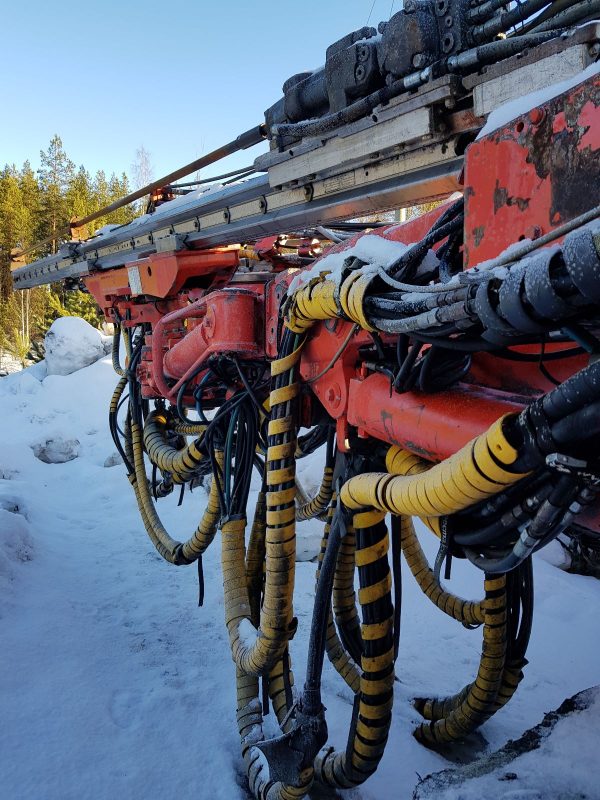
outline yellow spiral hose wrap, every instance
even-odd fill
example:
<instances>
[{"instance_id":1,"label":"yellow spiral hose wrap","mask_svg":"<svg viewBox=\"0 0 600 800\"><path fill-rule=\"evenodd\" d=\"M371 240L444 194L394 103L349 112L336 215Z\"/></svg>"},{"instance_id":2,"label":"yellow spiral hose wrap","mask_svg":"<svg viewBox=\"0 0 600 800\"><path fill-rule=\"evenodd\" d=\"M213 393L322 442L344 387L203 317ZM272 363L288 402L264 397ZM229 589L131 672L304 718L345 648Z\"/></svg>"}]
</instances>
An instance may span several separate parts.
<instances>
[{"instance_id":1,"label":"yellow spiral hose wrap","mask_svg":"<svg viewBox=\"0 0 600 800\"><path fill-rule=\"evenodd\" d=\"M296 521L302 521L319 517L326 513L332 497L333 489L333 469L329 467L325 467L321 483L316 496L308 502L300 506L296 510Z\"/></svg>"},{"instance_id":2,"label":"yellow spiral hose wrap","mask_svg":"<svg viewBox=\"0 0 600 800\"><path fill-rule=\"evenodd\" d=\"M244 622L245 637L241 631L242 620L250 622L251 616L245 576L245 550L244 541L245 519L233 519L225 521L222 527L223 576L225 595L226 620L234 662L245 674L259 676L269 672L282 656L296 628L292 604L295 573L296 541L295 527L296 513L295 454L296 446L296 423L291 415L277 416L278 406L284 407L298 395L299 387L293 376L301 354L301 345L287 357L273 362L271 368L271 376L285 375L288 379L287 385L272 390L270 395L271 419L268 426L270 441L266 462L267 485L265 562L266 567L263 599L258 630L252 636Z\"/></svg>"},{"instance_id":3,"label":"yellow spiral hose wrap","mask_svg":"<svg viewBox=\"0 0 600 800\"><path fill-rule=\"evenodd\" d=\"M151 462L163 471L171 474L175 483L186 483L193 477L205 457L200 449L202 441L201 436L182 449L178 449L167 442L167 417L160 412L153 412L148 417L144 425L143 443ZM189 429L182 424L178 427L184 431ZM192 430L196 431L196 426L192 426ZM199 430L203 431L203 426L199 426Z\"/></svg>"},{"instance_id":4,"label":"yellow spiral hose wrap","mask_svg":"<svg viewBox=\"0 0 600 800\"><path fill-rule=\"evenodd\" d=\"M349 509L372 508L402 516L437 517L452 514L465 509L504 490L528 474L511 471L510 467L517 459L517 451L508 442L503 431L504 416L492 425L488 431L471 441L454 455L425 472L403 476L395 476L388 473L365 473L352 478L343 485L341 492L342 503Z\"/></svg>"}]
</instances>

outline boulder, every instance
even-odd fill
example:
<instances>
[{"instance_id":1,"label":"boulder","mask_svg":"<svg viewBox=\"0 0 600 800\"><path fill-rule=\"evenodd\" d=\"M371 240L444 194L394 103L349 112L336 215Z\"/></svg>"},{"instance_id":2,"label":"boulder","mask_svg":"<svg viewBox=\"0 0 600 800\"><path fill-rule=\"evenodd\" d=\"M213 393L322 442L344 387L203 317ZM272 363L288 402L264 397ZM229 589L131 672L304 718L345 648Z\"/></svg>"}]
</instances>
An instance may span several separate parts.
<instances>
[{"instance_id":1,"label":"boulder","mask_svg":"<svg viewBox=\"0 0 600 800\"><path fill-rule=\"evenodd\" d=\"M80 441L76 439L67 439L58 436L44 440L32 446L34 454L40 461L50 464L63 463L76 459L79 454Z\"/></svg>"},{"instance_id":2,"label":"boulder","mask_svg":"<svg viewBox=\"0 0 600 800\"><path fill-rule=\"evenodd\" d=\"M45 360L48 375L68 375L89 365L106 355L105 338L101 333L83 319L76 317L63 317L54 321L47 333L45 339Z\"/></svg>"}]
</instances>

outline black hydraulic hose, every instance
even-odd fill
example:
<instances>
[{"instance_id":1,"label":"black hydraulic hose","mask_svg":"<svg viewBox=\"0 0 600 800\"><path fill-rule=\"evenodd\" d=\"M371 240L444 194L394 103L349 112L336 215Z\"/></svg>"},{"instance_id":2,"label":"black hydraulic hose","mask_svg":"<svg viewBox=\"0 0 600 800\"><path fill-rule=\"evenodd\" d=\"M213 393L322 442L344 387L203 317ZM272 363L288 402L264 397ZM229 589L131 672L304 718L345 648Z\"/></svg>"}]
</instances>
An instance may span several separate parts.
<instances>
[{"instance_id":1,"label":"black hydraulic hose","mask_svg":"<svg viewBox=\"0 0 600 800\"><path fill-rule=\"evenodd\" d=\"M554 0L547 7L538 14L532 17L523 25L519 26L519 30L509 35L521 35L529 33L533 31L538 31L541 23L551 19L555 19L561 12L574 6L580 0ZM553 22L553 27L558 28L562 25Z\"/></svg>"},{"instance_id":2,"label":"black hydraulic hose","mask_svg":"<svg viewBox=\"0 0 600 800\"><path fill-rule=\"evenodd\" d=\"M588 439L597 435L600 433L600 401L596 401L571 414L555 423L551 428L552 437L558 446L567 446L573 443Z\"/></svg>"},{"instance_id":3,"label":"black hydraulic hose","mask_svg":"<svg viewBox=\"0 0 600 800\"><path fill-rule=\"evenodd\" d=\"M404 360L397 374L394 379L394 387L396 391L407 391L406 384L408 377L412 370L418 356L423 346L419 341L418 343L413 344L408 354Z\"/></svg>"},{"instance_id":4,"label":"black hydraulic hose","mask_svg":"<svg viewBox=\"0 0 600 800\"><path fill-rule=\"evenodd\" d=\"M504 32L519 22L523 22L534 13L543 9L548 5L549 0L529 0L524 4L519 2L516 7L504 12L493 18L481 24L472 27L470 31L470 36L473 42L479 42L488 41L500 32Z\"/></svg>"},{"instance_id":5,"label":"black hydraulic hose","mask_svg":"<svg viewBox=\"0 0 600 800\"><path fill-rule=\"evenodd\" d=\"M438 229L456 217L464 211L464 196L461 196L446 209L445 210L436 221L428 232L428 234Z\"/></svg>"},{"instance_id":6,"label":"black hydraulic hose","mask_svg":"<svg viewBox=\"0 0 600 800\"><path fill-rule=\"evenodd\" d=\"M324 660L327 630L333 585L338 554L341 543L341 511L338 509L333 519L330 529L325 553L319 573L314 602L307 660L306 678L302 700L303 711L308 715L316 715L322 710L321 693L321 678Z\"/></svg>"},{"instance_id":7,"label":"black hydraulic hose","mask_svg":"<svg viewBox=\"0 0 600 800\"><path fill-rule=\"evenodd\" d=\"M452 537L452 541L458 545L472 548L475 547L486 547L492 545L501 545L508 534L514 534L522 520L517 519L513 508L513 511L506 512L499 518L484 526L474 530L470 530L466 532L453 532ZM552 487L548 486L539 491L539 500L542 501L546 499L550 493ZM530 489L528 495L532 493ZM521 511L520 506L517 511Z\"/></svg>"},{"instance_id":8,"label":"black hydraulic hose","mask_svg":"<svg viewBox=\"0 0 600 800\"><path fill-rule=\"evenodd\" d=\"M491 574L499 574L511 571L524 562L535 549L537 544L543 540L549 541L561 533L565 525L565 519L569 513L569 507L578 495L579 487L571 475L561 475L558 479L548 498L542 503L530 524L521 535L509 553L497 558L491 558L483 556L470 548L464 548L464 552L470 561L484 571Z\"/></svg>"},{"instance_id":9,"label":"black hydraulic hose","mask_svg":"<svg viewBox=\"0 0 600 800\"><path fill-rule=\"evenodd\" d=\"M510 4L510 0L489 0L470 9L467 13L467 19L472 23L491 18L494 13L501 8ZM546 0L546 4L550 3L550 0ZM527 14L526 5L525 7L525 15Z\"/></svg>"},{"instance_id":10,"label":"black hydraulic hose","mask_svg":"<svg viewBox=\"0 0 600 800\"><path fill-rule=\"evenodd\" d=\"M551 28L560 28L570 26L588 17L591 19L600 12L600 4L599 0L580 0L582 1L570 5L569 7L559 11L546 20L540 20L539 24L531 28L532 33L543 32Z\"/></svg>"},{"instance_id":11,"label":"black hydraulic hose","mask_svg":"<svg viewBox=\"0 0 600 800\"><path fill-rule=\"evenodd\" d=\"M532 627L534 604L534 588L533 565L532 558L530 557L524 561L516 572L516 576L520 583L521 615L519 630L510 652L511 657L515 657L524 658L529 643Z\"/></svg>"},{"instance_id":12,"label":"black hydraulic hose","mask_svg":"<svg viewBox=\"0 0 600 800\"><path fill-rule=\"evenodd\" d=\"M423 258L434 244L440 241L463 227L463 216L461 215L439 226L434 226L428 234L418 243L412 246L386 268L386 273L396 278L407 268L417 265ZM418 291L418 286L415 286L415 291Z\"/></svg>"},{"instance_id":13,"label":"black hydraulic hose","mask_svg":"<svg viewBox=\"0 0 600 800\"><path fill-rule=\"evenodd\" d=\"M238 374L247 393L259 412L263 411L264 407L256 395L254 389L250 384L247 377L242 369L242 368L236 355L233 358Z\"/></svg>"},{"instance_id":14,"label":"black hydraulic hose","mask_svg":"<svg viewBox=\"0 0 600 800\"><path fill-rule=\"evenodd\" d=\"M542 398L541 405L544 414L551 423L556 422L600 398L600 362L595 362L574 375Z\"/></svg>"},{"instance_id":15,"label":"black hydraulic hose","mask_svg":"<svg viewBox=\"0 0 600 800\"><path fill-rule=\"evenodd\" d=\"M252 165L247 166L226 173L192 181L180 183L171 183L169 187L173 189L186 188L216 182L229 178L251 173L256 171Z\"/></svg>"},{"instance_id":16,"label":"black hydraulic hose","mask_svg":"<svg viewBox=\"0 0 600 800\"><path fill-rule=\"evenodd\" d=\"M401 544L401 518L397 515L391 515L391 530L392 568L394 588L393 600L394 606L393 631L394 659L396 660L398 656L399 650L401 623L402 599L402 581L401 558L402 551Z\"/></svg>"},{"instance_id":17,"label":"black hydraulic hose","mask_svg":"<svg viewBox=\"0 0 600 800\"><path fill-rule=\"evenodd\" d=\"M274 125L271 129L271 135L279 140L280 146L283 146L284 139L289 138L298 139L322 135L334 130L343 125L348 124L371 114L377 106L386 105L391 100L405 91L417 88L428 80L430 76L430 68L423 70L394 81L391 85L384 87L357 101L337 112L331 113L316 119L295 123Z\"/></svg>"},{"instance_id":18,"label":"black hydraulic hose","mask_svg":"<svg viewBox=\"0 0 600 800\"><path fill-rule=\"evenodd\" d=\"M449 72L460 72L507 58L520 52L527 48L536 46L556 37L561 34L555 30L513 37L488 43L448 58L447 65Z\"/></svg>"}]
</instances>

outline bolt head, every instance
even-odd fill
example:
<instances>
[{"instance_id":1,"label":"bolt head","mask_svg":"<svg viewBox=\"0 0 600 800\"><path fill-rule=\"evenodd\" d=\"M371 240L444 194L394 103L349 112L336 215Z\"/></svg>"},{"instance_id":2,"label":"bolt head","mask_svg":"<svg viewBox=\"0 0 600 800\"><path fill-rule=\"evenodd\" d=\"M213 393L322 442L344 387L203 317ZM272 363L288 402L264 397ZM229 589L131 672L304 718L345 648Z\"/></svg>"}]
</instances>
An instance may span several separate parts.
<instances>
[{"instance_id":1,"label":"bolt head","mask_svg":"<svg viewBox=\"0 0 600 800\"><path fill-rule=\"evenodd\" d=\"M533 126L538 126L542 122L545 116L545 111L541 108L533 108L529 113L529 119Z\"/></svg>"}]
</instances>

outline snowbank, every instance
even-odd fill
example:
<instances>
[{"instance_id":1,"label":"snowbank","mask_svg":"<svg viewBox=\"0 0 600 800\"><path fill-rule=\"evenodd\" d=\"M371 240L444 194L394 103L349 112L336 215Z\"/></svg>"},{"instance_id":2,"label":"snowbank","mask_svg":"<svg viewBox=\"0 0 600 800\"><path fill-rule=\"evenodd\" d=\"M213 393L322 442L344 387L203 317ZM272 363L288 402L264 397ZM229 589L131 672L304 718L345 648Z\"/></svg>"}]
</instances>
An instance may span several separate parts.
<instances>
[{"instance_id":1,"label":"snowbank","mask_svg":"<svg viewBox=\"0 0 600 800\"><path fill-rule=\"evenodd\" d=\"M0 380L0 397L0 663L0 797L15 800L83 798L106 800L113 798L248 800L236 724L235 677L224 620L219 536L204 556L205 604L199 609L197 569L175 568L160 559L144 531L123 464L117 460L106 423L107 409L116 381L109 356L70 374L45 374L39 367ZM467 631L437 610L420 592L410 572L403 570L403 614L392 729L380 770L363 786L346 794L349 800L409 800L419 777L453 766L442 756L419 745L411 734L419 718L412 705L414 696L454 693L474 677L480 653L481 631ZM513 700L482 728L478 740L486 755L540 722L544 713L571 695L597 683L600 643L594 634L594 609L600 605L600 581L563 572L541 558L535 558L536 609L525 677ZM595 762L588 755L600 729L596 705L587 716L573 716L556 745L534 775L543 798L556 798L570 779L579 787L578 775ZM290 647L297 685L302 687L314 592L314 563L298 562L293 610L300 623ZM328 663L322 683L332 745L344 748L354 698ZM159 502L158 511L172 535L182 540L194 531L206 505L206 490L200 486L178 507L178 492ZM36 458L31 445L57 439L79 441L77 459L50 465ZM468 598L481 596L483 576L469 565L455 559L449 589ZM317 552L322 524L312 520L298 525L299 549L306 558ZM503 797L536 797L533 778L524 794L514 794L515 785L490 778L481 795L490 800ZM319 453L299 461L299 478L308 492L316 490L321 470ZM421 527L422 543L431 562L435 557L437 540ZM251 517L261 483L254 475L248 512ZM523 770L532 771L538 755L533 752ZM443 800L463 797L460 786ZM202 759L188 757L190 752L202 752ZM273 730L272 713L266 727ZM548 778L540 771L548 764Z\"/></svg>"},{"instance_id":2,"label":"snowbank","mask_svg":"<svg viewBox=\"0 0 600 800\"><path fill-rule=\"evenodd\" d=\"M33 541L27 524L23 517L15 512L8 511L0 507L0 529L2 533L0 540L0 618L2 614L2 610L10 594L7 584L15 579L15 568L18 564L31 560L33 548Z\"/></svg>"},{"instance_id":3,"label":"snowbank","mask_svg":"<svg viewBox=\"0 0 600 800\"><path fill-rule=\"evenodd\" d=\"M63 317L54 321L45 338L45 360L48 375L68 375L89 365L106 355L107 350L105 342L106 338L97 330L83 319L76 317Z\"/></svg>"},{"instance_id":4,"label":"snowbank","mask_svg":"<svg viewBox=\"0 0 600 800\"><path fill-rule=\"evenodd\" d=\"M446 770L425 778L416 789L413 800L478 800L485 798L544 800L569 800L598 797L598 777L592 765L596 762L598 721L600 710L600 687L595 687L566 700L559 709L545 715L541 723L525 733L516 741L512 741L495 753L458 768ZM564 772L564 758L570 758L573 764L581 764L581 770Z\"/></svg>"}]
</instances>

